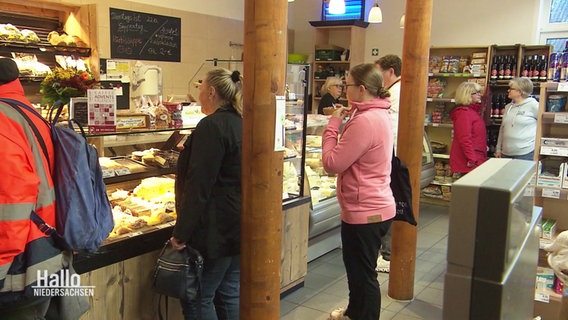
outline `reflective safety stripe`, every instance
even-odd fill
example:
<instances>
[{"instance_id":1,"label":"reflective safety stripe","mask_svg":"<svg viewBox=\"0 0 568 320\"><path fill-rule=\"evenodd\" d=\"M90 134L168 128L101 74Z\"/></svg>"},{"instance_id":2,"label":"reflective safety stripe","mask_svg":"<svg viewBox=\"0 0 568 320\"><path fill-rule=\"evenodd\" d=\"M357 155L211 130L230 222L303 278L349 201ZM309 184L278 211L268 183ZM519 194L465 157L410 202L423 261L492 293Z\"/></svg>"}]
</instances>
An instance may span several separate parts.
<instances>
[{"instance_id":1,"label":"reflective safety stripe","mask_svg":"<svg viewBox=\"0 0 568 320\"><path fill-rule=\"evenodd\" d=\"M35 208L33 203L20 203L18 204L6 204L0 205L0 222L9 221L25 220L29 219L31 211Z\"/></svg>"},{"instance_id":2,"label":"reflective safety stripe","mask_svg":"<svg viewBox=\"0 0 568 320\"><path fill-rule=\"evenodd\" d=\"M11 262L8 263L0 266L0 280L6 279L5 278L9 269L11 265Z\"/></svg>"},{"instance_id":3,"label":"reflective safety stripe","mask_svg":"<svg viewBox=\"0 0 568 320\"><path fill-rule=\"evenodd\" d=\"M44 183L46 184L40 183L40 191L41 191L38 195L38 197L36 203L36 208L42 208L50 205L54 202L55 196L55 189L53 188L49 188L48 183Z\"/></svg>"},{"instance_id":4,"label":"reflective safety stripe","mask_svg":"<svg viewBox=\"0 0 568 320\"><path fill-rule=\"evenodd\" d=\"M39 201L36 205L36 209L42 208L43 206L51 204L55 201L55 194L53 189L49 187L48 178L49 168L44 167L43 152L39 147L35 135L24 118L15 110L10 106L0 102L0 110L21 126L28 140L35 143L29 143L33 154L36 173L40 181L38 193Z\"/></svg>"},{"instance_id":5,"label":"reflective safety stripe","mask_svg":"<svg viewBox=\"0 0 568 320\"><path fill-rule=\"evenodd\" d=\"M0 267L0 275L5 273L4 284L0 292L16 292L21 291L37 280L37 271L47 271L49 275L55 273L62 269L62 254L53 244L51 238L47 237L43 237L27 243L25 251L25 259L19 255L12 261L8 270L3 269L4 265ZM50 172L47 162L43 162L44 154L37 142L35 135L24 118L15 110L10 106L0 103L0 112L2 112L16 123L20 125L25 134L32 152L33 158L31 160L35 169L35 173L39 179L36 202L35 204L19 204L2 205L0 211L0 221L14 221L19 217L25 215L28 217L34 206L37 213L41 208L52 206L55 202L55 193L49 182ZM7 274L8 271L12 272L23 272L16 274ZM16 212L18 205L23 213Z\"/></svg>"},{"instance_id":6,"label":"reflective safety stripe","mask_svg":"<svg viewBox=\"0 0 568 320\"><path fill-rule=\"evenodd\" d=\"M48 274L53 274L64 268L62 263L63 255L58 253L58 255L31 266L28 266L26 273L20 274L11 275L11 274L6 275L4 286L0 291L1 292L19 291L23 291L25 287L30 285L37 280L38 271L42 272L47 271Z\"/></svg>"}]
</instances>

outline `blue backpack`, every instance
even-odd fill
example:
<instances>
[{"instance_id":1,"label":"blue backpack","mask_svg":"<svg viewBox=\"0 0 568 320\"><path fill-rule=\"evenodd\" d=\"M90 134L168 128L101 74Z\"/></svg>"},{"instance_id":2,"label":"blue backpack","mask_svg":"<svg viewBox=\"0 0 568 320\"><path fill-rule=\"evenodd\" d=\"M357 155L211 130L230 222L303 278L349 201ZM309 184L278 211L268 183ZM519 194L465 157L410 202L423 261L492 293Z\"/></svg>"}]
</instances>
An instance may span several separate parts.
<instances>
[{"instance_id":1,"label":"blue backpack","mask_svg":"<svg viewBox=\"0 0 568 320\"><path fill-rule=\"evenodd\" d=\"M77 122L82 134L78 134L73 128L73 120L69 120L69 128L61 127L55 125L62 109L61 103L51 124L41 117L37 112L27 105L13 99L0 98L1 101L13 107L25 118L35 135L49 164L49 159L45 143L37 128L28 116L21 108L29 110L43 120L50 129L54 148L55 161L52 174L56 198L56 227L49 226L33 211L30 219L45 233L51 236L62 249L77 251L81 250L96 251L112 230L114 226L111 207L107 196L101 168L99 163L97 150L86 141L86 137L82 127Z\"/></svg>"}]
</instances>

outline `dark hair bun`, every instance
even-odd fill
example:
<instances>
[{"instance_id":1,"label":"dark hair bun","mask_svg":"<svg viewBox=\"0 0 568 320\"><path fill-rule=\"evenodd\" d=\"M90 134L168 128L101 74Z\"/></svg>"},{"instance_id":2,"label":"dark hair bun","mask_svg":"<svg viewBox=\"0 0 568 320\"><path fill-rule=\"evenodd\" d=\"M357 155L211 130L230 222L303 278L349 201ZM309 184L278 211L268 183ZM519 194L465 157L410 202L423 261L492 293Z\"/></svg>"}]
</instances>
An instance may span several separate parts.
<instances>
[{"instance_id":1,"label":"dark hair bun","mask_svg":"<svg viewBox=\"0 0 568 320\"><path fill-rule=\"evenodd\" d=\"M236 83L240 81L240 72L235 70L235 71L232 72L231 77L232 81Z\"/></svg>"}]
</instances>

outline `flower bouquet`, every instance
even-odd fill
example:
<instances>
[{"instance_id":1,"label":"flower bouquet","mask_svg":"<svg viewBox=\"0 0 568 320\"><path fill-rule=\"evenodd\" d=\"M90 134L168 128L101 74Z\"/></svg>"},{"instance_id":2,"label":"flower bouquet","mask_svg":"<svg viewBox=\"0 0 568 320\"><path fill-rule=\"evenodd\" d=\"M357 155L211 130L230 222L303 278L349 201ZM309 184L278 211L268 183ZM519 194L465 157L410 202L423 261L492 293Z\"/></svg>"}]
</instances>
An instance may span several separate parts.
<instances>
[{"instance_id":1,"label":"flower bouquet","mask_svg":"<svg viewBox=\"0 0 568 320\"><path fill-rule=\"evenodd\" d=\"M58 102L64 105L69 103L71 97L77 97L86 96L88 89L100 88L99 83L89 71L81 70L74 68L63 68L57 67L53 72L47 75L41 83L40 88L40 93L43 95L41 103L45 105L52 106L57 102Z\"/></svg>"}]
</instances>

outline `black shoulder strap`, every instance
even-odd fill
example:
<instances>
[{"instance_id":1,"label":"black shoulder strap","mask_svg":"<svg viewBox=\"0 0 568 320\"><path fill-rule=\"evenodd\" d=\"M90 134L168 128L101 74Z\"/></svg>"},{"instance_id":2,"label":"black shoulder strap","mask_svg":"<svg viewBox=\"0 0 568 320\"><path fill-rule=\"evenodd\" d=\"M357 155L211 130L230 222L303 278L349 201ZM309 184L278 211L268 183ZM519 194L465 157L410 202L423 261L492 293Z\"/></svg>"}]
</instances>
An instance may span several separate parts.
<instances>
[{"instance_id":1,"label":"black shoulder strap","mask_svg":"<svg viewBox=\"0 0 568 320\"><path fill-rule=\"evenodd\" d=\"M4 98L0 98L0 102L1 101L14 108L18 112L19 112L26 121L34 133L39 144L50 167L51 167L49 156L45 142L37 127L29 117L20 107L24 108L35 114L40 118L49 126L49 125L37 112L27 105L15 100Z\"/></svg>"}]
</instances>

